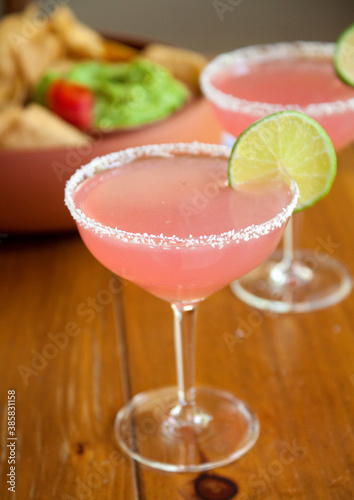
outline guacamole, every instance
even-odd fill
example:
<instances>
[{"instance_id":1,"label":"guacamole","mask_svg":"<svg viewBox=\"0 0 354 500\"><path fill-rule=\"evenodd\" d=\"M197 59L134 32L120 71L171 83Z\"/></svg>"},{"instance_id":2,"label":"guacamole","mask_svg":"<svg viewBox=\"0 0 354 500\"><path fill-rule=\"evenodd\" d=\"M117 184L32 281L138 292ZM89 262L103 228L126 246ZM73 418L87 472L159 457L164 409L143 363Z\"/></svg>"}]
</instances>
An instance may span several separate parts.
<instances>
[{"instance_id":1,"label":"guacamole","mask_svg":"<svg viewBox=\"0 0 354 500\"><path fill-rule=\"evenodd\" d=\"M188 97L188 91L184 85L177 80L163 67L142 59L138 59L131 62L114 64L98 62L81 62L73 65L64 75L54 71L48 71L39 82L35 91L35 100L47 106L47 97L48 89L54 80L61 79L87 87L94 93L94 117L92 126L104 130L134 127L149 123L164 118L182 106Z\"/></svg>"}]
</instances>

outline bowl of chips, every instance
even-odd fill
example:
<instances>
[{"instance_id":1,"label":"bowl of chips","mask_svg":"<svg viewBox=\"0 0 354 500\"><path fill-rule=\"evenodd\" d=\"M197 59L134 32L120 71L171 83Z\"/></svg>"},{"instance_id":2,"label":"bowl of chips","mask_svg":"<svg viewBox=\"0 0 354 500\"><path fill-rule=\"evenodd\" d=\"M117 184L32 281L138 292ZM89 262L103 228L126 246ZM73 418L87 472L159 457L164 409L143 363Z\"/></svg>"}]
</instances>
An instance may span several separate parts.
<instances>
[{"instance_id":1,"label":"bowl of chips","mask_svg":"<svg viewBox=\"0 0 354 500\"><path fill-rule=\"evenodd\" d=\"M204 57L194 52L158 43L102 35L81 23L67 6L60 5L52 12L43 12L37 4L30 4L23 13L7 15L0 24L0 169L1 173L0 194L0 233L7 234L70 231L76 229L63 201L65 183L75 170L95 157L132 146L154 143L192 141L219 142L220 130L199 90L199 75L206 62ZM82 88L91 85L94 104L90 125ZM166 84L166 78L173 80L174 95L169 96L170 83ZM112 108L115 113L114 118L106 117ZM59 99L55 108L51 96ZM107 75L107 82L102 82L102 75ZM163 78L164 86L157 85Z\"/></svg>"}]
</instances>

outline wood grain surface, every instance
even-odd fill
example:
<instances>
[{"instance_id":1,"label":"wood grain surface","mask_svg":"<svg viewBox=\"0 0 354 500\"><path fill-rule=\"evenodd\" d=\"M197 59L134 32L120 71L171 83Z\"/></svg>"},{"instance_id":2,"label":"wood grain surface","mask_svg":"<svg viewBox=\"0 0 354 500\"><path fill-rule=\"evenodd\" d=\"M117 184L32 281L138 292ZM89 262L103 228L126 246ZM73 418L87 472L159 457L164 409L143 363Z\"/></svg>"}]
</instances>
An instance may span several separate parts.
<instances>
[{"instance_id":1,"label":"wood grain surface","mask_svg":"<svg viewBox=\"0 0 354 500\"><path fill-rule=\"evenodd\" d=\"M222 498L218 477L228 478L238 487L235 500L350 500L354 498L354 294L339 304L313 313L276 315L253 310L236 299L228 286L201 304L198 319L197 360L197 384L225 388L248 402L258 415L261 423L261 435L255 446L237 462L209 474L209 495L204 497L199 475L162 473L139 466L123 456L115 442L113 428L115 414L125 401L140 391L175 383L171 312L169 305L128 283L114 277L91 256L77 234L23 237L0 234L0 333L1 337L0 364L0 498L47 500L52 499L143 500ZM337 178L330 194L303 216L300 246L321 251L345 262L353 275L354 146L339 154ZM16 440L8 440L7 417L8 392L13 390L16 398ZM8 491L10 443L15 442L16 464L16 492Z\"/></svg>"}]
</instances>

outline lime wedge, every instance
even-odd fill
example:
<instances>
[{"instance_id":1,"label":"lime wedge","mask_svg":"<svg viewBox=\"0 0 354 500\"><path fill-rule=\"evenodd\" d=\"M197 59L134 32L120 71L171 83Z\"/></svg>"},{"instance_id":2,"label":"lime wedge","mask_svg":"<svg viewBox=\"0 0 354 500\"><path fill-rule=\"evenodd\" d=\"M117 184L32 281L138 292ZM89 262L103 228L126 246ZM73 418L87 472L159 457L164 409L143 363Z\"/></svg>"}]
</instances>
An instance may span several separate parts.
<instances>
[{"instance_id":1,"label":"lime wedge","mask_svg":"<svg viewBox=\"0 0 354 500\"><path fill-rule=\"evenodd\" d=\"M354 24L352 24L340 35L336 43L334 55L334 65L337 73L340 78L349 85L354 86Z\"/></svg>"},{"instance_id":2,"label":"lime wedge","mask_svg":"<svg viewBox=\"0 0 354 500\"><path fill-rule=\"evenodd\" d=\"M228 174L231 187L275 174L280 170L285 170L298 184L300 195L298 203L295 211L299 211L314 204L328 193L332 185L336 172L336 155L330 139L321 126L313 119L297 111L285 110L265 117L255 122L242 133L234 145L229 159Z\"/></svg>"}]
</instances>

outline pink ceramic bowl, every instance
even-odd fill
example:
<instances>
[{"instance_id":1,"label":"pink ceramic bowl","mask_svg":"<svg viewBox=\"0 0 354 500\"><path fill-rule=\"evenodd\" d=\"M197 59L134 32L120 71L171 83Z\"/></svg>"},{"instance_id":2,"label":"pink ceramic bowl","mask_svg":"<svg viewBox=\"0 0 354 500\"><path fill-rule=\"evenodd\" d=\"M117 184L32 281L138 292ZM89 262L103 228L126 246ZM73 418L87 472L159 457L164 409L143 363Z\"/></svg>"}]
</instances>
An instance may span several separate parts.
<instances>
[{"instance_id":1,"label":"pink ceramic bowl","mask_svg":"<svg viewBox=\"0 0 354 500\"><path fill-rule=\"evenodd\" d=\"M64 189L66 181L78 167L89 162L92 158L129 147L154 143L177 142L191 142L195 140L202 142L219 143L221 130L207 103L202 96L194 98L182 109L167 119L135 130L106 134L98 134L91 145L83 147L67 147L56 149L0 151L0 234L50 232L66 231L75 229L75 225L64 203ZM135 43L136 47L144 44Z\"/></svg>"}]
</instances>

